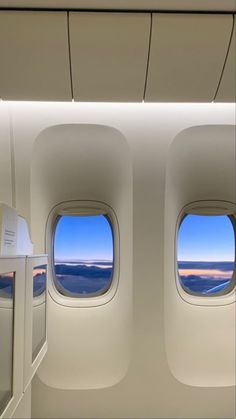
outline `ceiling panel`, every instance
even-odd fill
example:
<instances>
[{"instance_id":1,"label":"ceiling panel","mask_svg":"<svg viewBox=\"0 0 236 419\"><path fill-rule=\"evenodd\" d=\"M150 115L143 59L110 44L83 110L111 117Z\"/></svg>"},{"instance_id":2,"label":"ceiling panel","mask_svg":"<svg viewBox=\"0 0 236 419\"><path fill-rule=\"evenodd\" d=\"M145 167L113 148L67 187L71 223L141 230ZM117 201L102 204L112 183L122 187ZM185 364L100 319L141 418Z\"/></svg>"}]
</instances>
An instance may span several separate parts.
<instances>
[{"instance_id":1,"label":"ceiling panel","mask_svg":"<svg viewBox=\"0 0 236 419\"><path fill-rule=\"evenodd\" d=\"M151 10L190 11L222 11L229 12L236 11L236 4L235 0L0 0L0 7L13 8L40 8L45 9L45 8L68 9L99 9L104 10L108 9L117 10Z\"/></svg>"},{"instance_id":2,"label":"ceiling panel","mask_svg":"<svg viewBox=\"0 0 236 419\"><path fill-rule=\"evenodd\" d=\"M220 79L232 31L233 21L232 15L172 14L164 14L154 13L153 18L151 44L148 74L145 101L150 102L210 102L214 100L215 95Z\"/></svg>"},{"instance_id":3,"label":"ceiling panel","mask_svg":"<svg viewBox=\"0 0 236 419\"><path fill-rule=\"evenodd\" d=\"M222 77L215 101L218 102L236 102L236 27L234 23L234 30L228 54L227 59Z\"/></svg>"},{"instance_id":4,"label":"ceiling panel","mask_svg":"<svg viewBox=\"0 0 236 419\"><path fill-rule=\"evenodd\" d=\"M71 88L67 25L67 14L64 12L52 12L42 11L38 12L30 11L0 11L0 55L1 59L0 74L0 97L5 100L72 100Z\"/></svg>"},{"instance_id":5,"label":"ceiling panel","mask_svg":"<svg viewBox=\"0 0 236 419\"><path fill-rule=\"evenodd\" d=\"M106 101L115 102L119 101L140 102L143 100L148 53L151 17L151 13L88 13L72 12L70 15L70 26L71 56L74 99L82 101Z\"/></svg>"}]
</instances>

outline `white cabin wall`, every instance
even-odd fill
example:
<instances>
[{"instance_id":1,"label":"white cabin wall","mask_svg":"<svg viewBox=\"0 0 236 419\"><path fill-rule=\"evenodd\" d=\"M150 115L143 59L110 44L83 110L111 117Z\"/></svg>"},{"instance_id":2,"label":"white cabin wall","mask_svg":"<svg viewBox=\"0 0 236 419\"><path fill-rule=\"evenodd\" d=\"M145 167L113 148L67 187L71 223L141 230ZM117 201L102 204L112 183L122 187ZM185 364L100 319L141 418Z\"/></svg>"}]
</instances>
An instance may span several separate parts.
<instances>
[{"instance_id":1,"label":"white cabin wall","mask_svg":"<svg viewBox=\"0 0 236 419\"><path fill-rule=\"evenodd\" d=\"M26 390L21 399L12 417L14 419L29 419L32 417L31 410L31 385L29 385Z\"/></svg>"},{"instance_id":2,"label":"white cabin wall","mask_svg":"<svg viewBox=\"0 0 236 419\"><path fill-rule=\"evenodd\" d=\"M114 228L114 242L120 244L114 247L114 281L118 280L117 290L106 302L101 295L100 302L90 301L90 307L78 302L78 306L70 305L70 301L58 297L52 286L48 302L49 319L48 330L49 349L44 362L38 372L41 379L47 385L61 389L89 389L109 387L122 380L126 374L130 359L132 335L132 196L132 167L129 150L126 140L120 132L108 126L93 124L68 124L54 126L41 132L36 140L31 163L31 209L32 239L37 245L36 250L41 252L44 245L46 224L49 213L58 203L72 201L71 206L76 206L75 200L86 202L89 209L91 202L104 203L112 209L117 219L118 229ZM53 282L51 270L48 269L49 280ZM46 250L50 255L50 245ZM52 228L49 221L48 229ZM68 342L70 348L68 353Z\"/></svg>"},{"instance_id":3,"label":"white cabin wall","mask_svg":"<svg viewBox=\"0 0 236 419\"><path fill-rule=\"evenodd\" d=\"M204 202L209 201L236 203L236 164L235 127L224 125L208 125L206 126L197 126L180 132L174 140L169 151L166 178L165 217L165 273L164 277L165 289L165 325L166 347L168 362L173 375L184 384L203 387L212 387L231 386L235 385L235 357L236 351L235 320L235 295L222 296L213 307L211 297L206 300L181 295L176 289L175 282L176 271L175 258L179 215L185 206L194 202L201 201L204 208Z\"/></svg>"},{"instance_id":4,"label":"white cabin wall","mask_svg":"<svg viewBox=\"0 0 236 419\"><path fill-rule=\"evenodd\" d=\"M133 277L134 321L131 360L126 376L117 385L97 390L61 390L44 385L37 376L33 384L32 394L33 398L33 417L38 418L115 418L119 417L140 418L195 418L229 418L234 416L235 392L234 387L195 387L180 383L172 374L168 366L165 344L164 309L163 305L164 285L164 222L165 172L169 148L176 135L182 130L192 126L215 124L235 124L235 105L209 104L178 104L174 105L168 104L77 104L9 103L13 124L16 166L16 208L31 224L32 218L30 203L31 196L30 185L30 170L32 151L35 140L42 130L54 125L73 123L88 123L107 125L119 130L125 137L130 148L133 165L133 229L134 233L133 250ZM44 251L38 242L39 250ZM56 323L54 328L61 328Z\"/></svg>"},{"instance_id":5,"label":"white cabin wall","mask_svg":"<svg viewBox=\"0 0 236 419\"><path fill-rule=\"evenodd\" d=\"M9 113L8 107L6 103L0 101L0 201L11 206L13 204L12 200L13 196L12 186L13 188L12 179L14 183L14 179L11 178L13 173L12 171L13 167L12 163L13 155L13 150L11 146L11 131Z\"/></svg>"}]
</instances>

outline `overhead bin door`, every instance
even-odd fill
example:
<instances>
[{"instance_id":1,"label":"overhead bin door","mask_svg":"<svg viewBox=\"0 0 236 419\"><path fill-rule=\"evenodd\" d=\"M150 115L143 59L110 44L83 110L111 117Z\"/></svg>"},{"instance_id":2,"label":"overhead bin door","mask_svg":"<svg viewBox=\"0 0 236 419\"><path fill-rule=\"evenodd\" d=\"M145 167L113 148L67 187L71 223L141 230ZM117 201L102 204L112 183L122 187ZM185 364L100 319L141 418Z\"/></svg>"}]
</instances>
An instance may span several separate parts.
<instances>
[{"instance_id":1,"label":"overhead bin door","mask_svg":"<svg viewBox=\"0 0 236 419\"><path fill-rule=\"evenodd\" d=\"M222 78L216 98L216 102L236 102L236 26L234 23L234 30L227 59Z\"/></svg>"},{"instance_id":2,"label":"overhead bin door","mask_svg":"<svg viewBox=\"0 0 236 419\"><path fill-rule=\"evenodd\" d=\"M153 14L150 56L145 101L150 102L158 101L161 102L209 102L214 99L220 79L225 60L233 26L233 15L185 14Z\"/></svg>"},{"instance_id":3,"label":"overhead bin door","mask_svg":"<svg viewBox=\"0 0 236 419\"><path fill-rule=\"evenodd\" d=\"M69 16L72 70L74 100L87 101L127 101L131 102L143 100L147 63L151 16L147 13L87 13L71 12Z\"/></svg>"},{"instance_id":4,"label":"overhead bin door","mask_svg":"<svg viewBox=\"0 0 236 419\"><path fill-rule=\"evenodd\" d=\"M69 60L67 24L67 15L63 12L44 12L16 11L0 11L0 57L1 61L0 70L0 98L8 100L71 100L71 90Z\"/></svg>"}]
</instances>

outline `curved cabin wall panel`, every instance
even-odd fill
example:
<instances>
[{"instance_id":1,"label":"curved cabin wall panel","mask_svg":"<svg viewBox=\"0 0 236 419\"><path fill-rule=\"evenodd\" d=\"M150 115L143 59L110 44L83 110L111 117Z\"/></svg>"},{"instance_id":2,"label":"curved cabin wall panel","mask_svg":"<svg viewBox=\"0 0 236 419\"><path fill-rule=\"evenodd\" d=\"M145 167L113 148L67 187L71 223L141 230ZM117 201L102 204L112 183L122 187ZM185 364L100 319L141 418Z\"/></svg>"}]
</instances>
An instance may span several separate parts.
<instances>
[{"instance_id":1,"label":"curved cabin wall panel","mask_svg":"<svg viewBox=\"0 0 236 419\"><path fill-rule=\"evenodd\" d=\"M209 102L213 101L221 75L225 60L232 30L233 20L232 15L164 14L153 14L150 56L145 101L150 102Z\"/></svg>"},{"instance_id":2,"label":"curved cabin wall panel","mask_svg":"<svg viewBox=\"0 0 236 419\"><path fill-rule=\"evenodd\" d=\"M67 13L61 12L0 11L0 54L1 58L0 73L0 97L5 100L44 100L66 101L72 99L71 93L67 25Z\"/></svg>"},{"instance_id":3,"label":"curved cabin wall panel","mask_svg":"<svg viewBox=\"0 0 236 419\"><path fill-rule=\"evenodd\" d=\"M200 299L183 300L177 290L175 266L175 246L177 222L180 211L187 205L193 202L208 200L227 201L236 204L235 163L235 126L214 125L216 126L198 126L186 129L176 136L169 150L166 175L165 220L165 272L164 276L165 320L165 330L166 350L169 367L176 379L183 383L191 386L206 387L213 387L234 386L235 380L235 305L227 295L218 302L219 306L208 305L200 305Z\"/></svg>"},{"instance_id":4,"label":"curved cabin wall panel","mask_svg":"<svg viewBox=\"0 0 236 419\"><path fill-rule=\"evenodd\" d=\"M217 93L215 101L218 102L236 102L236 22L234 22L234 29L231 42L229 51L227 59L219 89ZM236 20L235 15L233 20Z\"/></svg>"},{"instance_id":5,"label":"curved cabin wall panel","mask_svg":"<svg viewBox=\"0 0 236 419\"><path fill-rule=\"evenodd\" d=\"M149 13L81 13L75 12L69 14L69 23L71 50L72 71L73 91L75 100L83 101L134 102L143 100L146 73L151 17Z\"/></svg>"},{"instance_id":6,"label":"curved cabin wall panel","mask_svg":"<svg viewBox=\"0 0 236 419\"><path fill-rule=\"evenodd\" d=\"M37 251L44 248L45 231L48 215L54 206L65 201L81 200L103 202L112 207L116 215L119 228L120 255L114 255L114 259L118 266L119 277L117 291L111 300L98 306L94 306L90 297L90 307L82 307L78 297L77 306L61 296L61 303L57 303L56 292L51 290L48 302L48 352L38 373L40 378L46 385L61 389L92 389L108 387L118 383L126 374L130 358L132 334L132 169L129 148L123 135L114 128L93 124L66 124L47 128L41 132L35 142L32 159L31 183L32 237ZM49 270L49 281L53 281L51 270Z\"/></svg>"}]
</instances>

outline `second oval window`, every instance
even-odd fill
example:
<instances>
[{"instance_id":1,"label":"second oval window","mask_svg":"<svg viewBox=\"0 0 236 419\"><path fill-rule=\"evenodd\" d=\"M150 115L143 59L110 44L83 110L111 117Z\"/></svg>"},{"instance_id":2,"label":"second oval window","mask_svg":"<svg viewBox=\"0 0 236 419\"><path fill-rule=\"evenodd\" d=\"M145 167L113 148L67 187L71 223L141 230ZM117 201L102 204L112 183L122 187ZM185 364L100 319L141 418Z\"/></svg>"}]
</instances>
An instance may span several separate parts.
<instances>
[{"instance_id":1,"label":"second oval window","mask_svg":"<svg viewBox=\"0 0 236 419\"><path fill-rule=\"evenodd\" d=\"M204 215L188 214L183 217L179 227L177 245L177 259L178 277L181 287L189 294L206 297L218 296L228 294L234 288L235 282L235 239L234 218L227 215Z\"/></svg>"}]
</instances>

